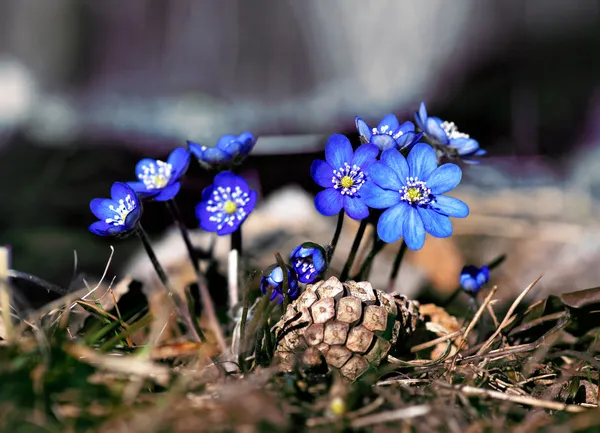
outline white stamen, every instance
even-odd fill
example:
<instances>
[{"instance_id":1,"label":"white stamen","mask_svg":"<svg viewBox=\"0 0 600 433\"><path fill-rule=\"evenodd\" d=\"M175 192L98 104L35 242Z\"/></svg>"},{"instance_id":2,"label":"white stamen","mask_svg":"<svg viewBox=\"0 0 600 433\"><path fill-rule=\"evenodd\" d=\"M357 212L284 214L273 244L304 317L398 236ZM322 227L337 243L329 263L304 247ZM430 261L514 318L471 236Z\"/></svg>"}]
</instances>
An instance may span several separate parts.
<instances>
[{"instance_id":1,"label":"white stamen","mask_svg":"<svg viewBox=\"0 0 600 433\"><path fill-rule=\"evenodd\" d=\"M125 225L126 220L127 216L136 208L135 202L129 194L125 197L125 200L121 199L118 201L119 205L116 209L114 205L110 205L109 209L115 213L114 217L105 219L106 224L111 224L115 226L121 226Z\"/></svg>"},{"instance_id":2,"label":"white stamen","mask_svg":"<svg viewBox=\"0 0 600 433\"><path fill-rule=\"evenodd\" d=\"M471 137L467 134L459 132L458 129L457 125L453 122L452 122L445 121L440 124L441 128L445 131L449 139L464 138L469 138Z\"/></svg>"},{"instance_id":3,"label":"white stamen","mask_svg":"<svg viewBox=\"0 0 600 433\"><path fill-rule=\"evenodd\" d=\"M332 183L334 189L339 190L342 195L348 195L352 197L357 194L361 187L366 181L366 176L359 166L355 165L351 167L348 163L344 163L344 166L338 169L333 171ZM352 180L352 184L349 188L342 185L342 179L347 176Z\"/></svg>"},{"instance_id":4,"label":"white stamen","mask_svg":"<svg viewBox=\"0 0 600 433\"><path fill-rule=\"evenodd\" d=\"M155 164L150 164L142 166L142 173L137 174L139 179L144 184L148 190L164 188L168 183L172 175L172 165L162 161L156 160Z\"/></svg>"},{"instance_id":5,"label":"white stamen","mask_svg":"<svg viewBox=\"0 0 600 433\"><path fill-rule=\"evenodd\" d=\"M220 230L227 225L231 227L237 222L241 221L247 216L247 212L244 207L250 200L249 194L245 192L238 186L232 191L231 187L224 188L220 186L213 189L212 198L207 201L206 211L213 213L209 218L209 221L217 223L217 229ZM230 201L236 205L236 210L231 214L226 212L224 208L225 204Z\"/></svg>"}]
</instances>

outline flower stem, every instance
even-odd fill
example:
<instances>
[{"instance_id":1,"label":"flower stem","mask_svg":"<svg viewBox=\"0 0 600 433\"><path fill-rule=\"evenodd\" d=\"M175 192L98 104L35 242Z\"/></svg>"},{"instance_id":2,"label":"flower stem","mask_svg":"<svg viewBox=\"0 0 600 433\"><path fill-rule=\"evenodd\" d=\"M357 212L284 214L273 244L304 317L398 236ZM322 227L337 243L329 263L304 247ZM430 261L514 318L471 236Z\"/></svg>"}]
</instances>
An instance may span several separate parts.
<instances>
[{"instance_id":1,"label":"flower stem","mask_svg":"<svg viewBox=\"0 0 600 433\"><path fill-rule=\"evenodd\" d=\"M159 262L155 254L148 237L142 226L138 222L137 233L140 238L154 268L158 276L174 303L178 313L185 323L188 328L188 331L196 341L206 341L205 337L200 329L196 327L187 308L184 304L180 296L172 288L165 272Z\"/></svg>"},{"instance_id":2,"label":"flower stem","mask_svg":"<svg viewBox=\"0 0 600 433\"><path fill-rule=\"evenodd\" d=\"M242 255L242 235L241 226L231 234L231 247L229 257L228 282L229 307L232 308L239 303L239 284L240 266Z\"/></svg>"},{"instance_id":3,"label":"flower stem","mask_svg":"<svg viewBox=\"0 0 600 433\"><path fill-rule=\"evenodd\" d=\"M199 260L193 246L186 226L180 211L174 199L166 202L168 208L172 215L174 220L177 224L187 249L190 260L194 268L196 274L202 308L206 315L216 339L218 345L222 353L226 353L227 347L222 329L217 318L214 305L208 289L206 280L200 269Z\"/></svg>"},{"instance_id":4,"label":"flower stem","mask_svg":"<svg viewBox=\"0 0 600 433\"><path fill-rule=\"evenodd\" d=\"M340 278L340 281L345 281L348 277L349 273L354 261L362 239L366 228L368 223L367 219L363 219L360 224L350 251L350 253L342 271Z\"/></svg>"},{"instance_id":5,"label":"flower stem","mask_svg":"<svg viewBox=\"0 0 600 433\"><path fill-rule=\"evenodd\" d=\"M336 248L339 238L341 234L344 218L345 213L343 208L338 215L338 218L335 231L332 240L327 249L327 262L330 263Z\"/></svg>"},{"instance_id":6,"label":"flower stem","mask_svg":"<svg viewBox=\"0 0 600 433\"><path fill-rule=\"evenodd\" d=\"M282 285L283 305L283 313L285 313L290 302L289 292L289 282L287 268L283 259L278 251L275 251L274 254L277 262L282 271L283 277Z\"/></svg>"},{"instance_id":7,"label":"flower stem","mask_svg":"<svg viewBox=\"0 0 600 433\"><path fill-rule=\"evenodd\" d=\"M238 258L241 258L242 254L242 238L241 225L238 229L231 234L231 250L237 250L238 252Z\"/></svg>"},{"instance_id":8,"label":"flower stem","mask_svg":"<svg viewBox=\"0 0 600 433\"><path fill-rule=\"evenodd\" d=\"M393 264L388 283L388 293L394 292L395 281L399 271L401 263L407 249L406 241L402 240L402 242Z\"/></svg>"},{"instance_id":9,"label":"flower stem","mask_svg":"<svg viewBox=\"0 0 600 433\"><path fill-rule=\"evenodd\" d=\"M371 269L372 263L375 257L382 251L386 244L385 242L380 239L377 239L373 246L373 247L369 254L365 259L359 271L353 279L358 281L359 280L364 280L368 279Z\"/></svg>"}]
</instances>

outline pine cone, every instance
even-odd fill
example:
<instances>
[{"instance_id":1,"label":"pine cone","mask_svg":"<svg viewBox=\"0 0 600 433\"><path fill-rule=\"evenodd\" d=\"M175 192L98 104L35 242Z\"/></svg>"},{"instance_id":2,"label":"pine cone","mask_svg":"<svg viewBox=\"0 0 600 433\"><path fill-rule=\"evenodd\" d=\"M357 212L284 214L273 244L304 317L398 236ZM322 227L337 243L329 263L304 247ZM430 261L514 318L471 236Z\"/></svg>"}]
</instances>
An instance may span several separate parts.
<instances>
[{"instance_id":1,"label":"pine cone","mask_svg":"<svg viewBox=\"0 0 600 433\"><path fill-rule=\"evenodd\" d=\"M297 300L290 304L282 318L274 327L278 343L276 353L282 370L288 372L292 371L297 354L303 364L317 364L322 354L330 368L338 369L342 376L351 381L355 380L372 366L376 366L385 359L391 347L411 334L415 329L420 318L418 302L408 300L402 295L392 295L372 288L369 282L348 281L342 284L337 278L332 277L325 281L321 281L307 287Z\"/></svg>"}]
</instances>

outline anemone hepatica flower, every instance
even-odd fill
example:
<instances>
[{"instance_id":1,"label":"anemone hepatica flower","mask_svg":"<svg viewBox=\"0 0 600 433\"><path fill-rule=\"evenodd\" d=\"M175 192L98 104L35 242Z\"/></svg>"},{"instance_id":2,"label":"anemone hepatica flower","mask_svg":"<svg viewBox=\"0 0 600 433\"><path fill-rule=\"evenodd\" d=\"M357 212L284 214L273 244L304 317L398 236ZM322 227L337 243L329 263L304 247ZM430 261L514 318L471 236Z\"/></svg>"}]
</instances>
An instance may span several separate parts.
<instances>
[{"instance_id":1,"label":"anemone hepatica flower","mask_svg":"<svg viewBox=\"0 0 600 433\"><path fill-rule=\"evenodd\" d=\"M388 243L396 242L401 236L411 250L418 250L424 245L426 231L436 237L449 237L452 233L452 225L449 217L466 217L469 212L467 205L458 199L442 195L451 190L461 181L462 172L457 165L449 163L438 167L436 154L432 147L423 143L417 143L406 158L397 149L388 149L382 153L380 162L373 163L368 170L370 179L362 188L364 202L371 208L386 209L380 217L377 226L377 233L382 240Z\"/></svg>"},{"instance_id":2,"label":"anemone hepatica flower","mask_svg":"<svg viewBox=\"0 0 600 433\"><path fill-rule=\"evenodd\" d=\"M256 203L257 197L257 192L249 189L247 182L241 177L234 174L228 171L224 171L216 175L214 179L213 184L204 189L202 193L202 200L196 207L196 214L200 222L201 228L207 231L215 232L219 235L226 235L236 231L252 211Z\"/></svg>"},{"instance_id":3,"label":"anemone hepatica flower","mask_svg":"<svg viewBox=\"0 0 600 433\"><path fill-rule=\"evenodd\" d=\"M100 236L124 236L134 229L141 216L142 211L142 207L136 193L127 183L116 182L112 184L111 193L111 199L105 199L95 198L90 203L90 208L92 212L99 220L89 226L89 230L93 233Z\"/></svg>"},{"instance_id":4,"label":"anemone hepatica flower","mask_svg":"<svg viewBox=\"0 0 600 433\"><path fill-rule=\"evenodd\" d=\"M190 160L190 152L184 148L176 148L169 156L166 162L160 160L148 159L141 159L136 166L136 174L139 180L138 182L129 182L128 185L132 188L143 198L152 198L157 201L166 201L175 197L179 191L181 185L179 180L187 170Z\"/></svg>"},{"instance_id":5,"label":"anemone hepatica flower","mask_svg":"<svg viewBox=\"0 0 600 433\"><path fill-rule=\"evenodd\" d=\"M366 170L370 164L374 162L379 152L377 146L370 144L363 144L354 152L349 140L341 134L334 134L328 140L325 151L326 161L316 159L311 166L311 174L316 183L326 189L318 193L315 198L315 206L320 213L326 216L332 216L338 214L343 208L350 217L356 220L365 219L369 214L369 210L362 200L361 189L367 179Z\"/></svg>"},{"instance_id":6,"label":"anemone hepatica flower","mask_svg":"<svg viewBox=\"0 0 600 433\"><path fill-rule=\"evenodd\" d=\"M299 282L309 284L314 282L325 269L327 265L325 257L326 257L326 253L323 247L313 242L304 242L293 250L290 256L291 265L293 269L297 274Z\"/></svg>"},{"instance_id":7,"label":"anemone hepatica flower","mask_svg":"<svg viewBox=\"0 0 600 433\"><path fill-rule=\"evenodd\" d=\"M370 128L364 120L357 116L355 121L358 132L364 142L371 143L377 145L381 152L390 148L396 148L401 150L405 148L409 148L420 140L423 134L414 132L415 128L413 123L409 121L400 124L396 116L392 114L387 114L376 127Z\"/></svg>"},{"instance_id":8,"label":"anemone hepatica flower","mask_svg":"<svg viewBox=\"0 0 600 433\"><path fill-rule=\"evenodd\" d=\"M260 285L261 293L266 294L272 289L270 300L272 301L276 300L278 303L282 303L284 298L283 291L283 270L279 265L275 264L267 268L262 274ZM290 299L295 299L298 294L298 282L296 273L290 267L286 265L286 268L288 280L288 290L287 292Z\"/></svg>"},{"instance_id":9,"label":"anemone hepatica flower","mask_svg":"<svg viewBox=\"0 0 600 433\"><path fill-rule=\"evenodd\" d=\"M250 153L256 142L255 137L250 132L246 132L238 136L228 135L222 136L217 142L216 147L207 147L190 141L186 141L190 150L202 165L213 167L231 163L238 162Z\"/></svg>"},{"instance_id":10,"label":"anemone hepatica flower","mask_svg":"<svg viewBox=\"0 0 600 433\"><path fill-rule=\"evenodd\" d=\"M490 274L488 266L484 266L481 268L472 265L464 266L461 271L459 280L460 284L464 291L472 295L477 294L484 284L488 283Z\"/></svg>"},{"instance_id":11,"label":"anemone hepatica flower","mask_svg":"<svg viewBox=\"0 0 600 433\"><path fill-rule=\"evenodd\" d=\"M454 122L442 121L440 118L428 115L425 105L422 101L419 111L415 113L415 119L418 126L430 137L442 145L446 145L454 149L463 160L468 163L479 163L472 157L477 157L485 155L486 151L480 148L477 141L469 137L469 135L458 131L458 129Z\"/></svg>"}]
</instances>

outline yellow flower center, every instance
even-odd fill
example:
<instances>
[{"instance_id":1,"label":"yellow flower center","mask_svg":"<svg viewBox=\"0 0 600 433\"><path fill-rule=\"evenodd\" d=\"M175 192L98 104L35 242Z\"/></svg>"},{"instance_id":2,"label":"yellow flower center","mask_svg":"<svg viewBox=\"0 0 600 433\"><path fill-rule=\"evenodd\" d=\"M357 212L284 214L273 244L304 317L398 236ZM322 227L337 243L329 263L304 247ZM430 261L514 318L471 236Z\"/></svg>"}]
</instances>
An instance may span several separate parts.
<instances>
[{"instance_id":1,"label":"yellow flower center","mask_svg":"<svg viewBox=\"0 0 600 433\"><path fill-rule=\"evenodd\" d=\"M162 188L166 186L168 182L169 179L162 175L156 175L155 177L154 175L153 181L155 188Z\"/></svg>"},{"instance_id":2,"label":"yellow flower center","mask_svg":"<svg viewBox=\"0 0 600 433\"><path fill-rule=\"evenodd\" d=\"M232 214L237 210L237 206L236 203L230 200L229 200L225 202L223 206L223 210L228 214Z\"/></svg>"},{"instance_id":3,"label":"yellow flower center","mask_svg":"<svg viewBox=\"0 0 600 433\"><path fill-rule=\"evenodd\" d=\"M414 202L422 198L422 193L420 189L418 188L408 188L406 195L407 195L410 202Z\"/></svg>"},{"instance_id":4,"label":"yellow flower center","mask_svg":"<svg viewBox=\"0 0 600 433\"><path fill-rule=\"evenodd\" d=\"M345 188L349 188L353 186L354 185L354 181L351 177L346 175L341 180L341 186Z\"/></svg>"}]
</instances>

